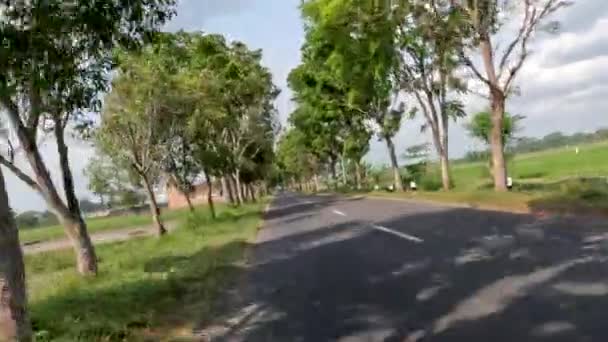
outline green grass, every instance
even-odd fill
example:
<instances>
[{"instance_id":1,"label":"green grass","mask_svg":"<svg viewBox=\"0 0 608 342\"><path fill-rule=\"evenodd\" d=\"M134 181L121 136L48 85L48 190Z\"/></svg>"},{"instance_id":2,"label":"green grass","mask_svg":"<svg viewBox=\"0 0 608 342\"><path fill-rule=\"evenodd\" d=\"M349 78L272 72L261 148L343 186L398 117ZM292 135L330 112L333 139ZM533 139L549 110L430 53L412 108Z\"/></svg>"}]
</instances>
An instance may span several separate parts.
<instances>
[{"instance_id":1,"label":"green grass","mask_svg":"<svg viewBox=\"0 0 608 342\"><path fill-rule=\"evenodd\" d=\"M608 214L608 184L605 179L608 175L608 141L578 146L579 154L575 153L575 146L519 155L510 160L508 164L509 175L514 179L514 190L507 193L495 193L492 189L492 182L487 164L483 162L468 163L458 162L452 164L452 177L454 189L449 192L424 192L395 194L383 192L372 193L377 196L402 197L463 204L479 208L494 209L503 209L520 212L543 211L566 213L591 213ZM382 178L382 184L389 184L392 180L388 170ZM440 173L434 170L428 175L440 179Z\"/></svg>"},{"instance_id":2,"label":"green grass","mask_svg":"<svg viewBox=\"0 0 608 342\"><path fill-rule=\"evenodd\" d=\"M222 208L217 221L211 221L205 213L189 218L189 222L164 238L144 238L97 247L100 271L96 278L83 278L75 273L73 253L69 250L26 256L26 270L31 314L38 341L142 341L145 337L176 334L210 318L214 302L220 290L228 285L238 269L235 263L242 260L248 241L253 237L260 222L262 203L234 209Z\"/></svg>"},{"instance_id":3,"label":"green grass","mask_svg":"<svg viewBox=\"0 0 608 342\"><path fill-rule=\"evenodd\" d=\"M579 146L579 155L575 154L575 147L555 149L539 152L524 154L517 156L508 163L509 173L516 182L553 182L572 177L608 177L608 142L597 143ZM452 173L456 190L476 190L485 185L491 183L487 164L479 162L453 165Z\"/></svg>"},{"instance_id":4,"label":"green grass","mask_svg":"<svg viewBox=\"0 0 608 342\"><path fill-rule=\"evenodd\" d=\"M146 212L142 214L93 218L86 219L88 231L91 233L141 226L152 225L150 213ZM63 226L59 225L53 225L44 227L24 229L20 230L20 241L23 243L52 240L53 239L64 238L65 234ZM164 210L162 214L163 219L167 221L183 218L188 216L189 210L186 208L174 210Z\"/></svg>"},{"instance_id":5,"label":"green grass","mask_svg":"<svg viewBox=\"0 0 608 342\"><path fill-rule=\"evenodd\" d=\"M437 192L425 192L423 191L414 193L410 192L402 193L371 192L370 195L378 197L401 198L416 200L424 200L447 203L462 204L481 209L507 210L515 212L529 212L530 210L528 203L536 198L535 196L530 194L513 192L505 193L498 193L491 191L484 190L474 191L461 191L456 190L448 192L439 191Z\"/></svg>"}]
</instances>

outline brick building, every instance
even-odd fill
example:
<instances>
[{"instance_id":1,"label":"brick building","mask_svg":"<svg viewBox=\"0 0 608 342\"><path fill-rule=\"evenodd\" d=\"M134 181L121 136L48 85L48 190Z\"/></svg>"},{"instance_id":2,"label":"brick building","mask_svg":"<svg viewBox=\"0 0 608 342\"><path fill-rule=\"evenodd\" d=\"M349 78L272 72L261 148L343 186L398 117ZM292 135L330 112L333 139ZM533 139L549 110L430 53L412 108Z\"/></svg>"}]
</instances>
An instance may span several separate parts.
<instances>
[{"instance_id":1,"label":"brick building","mask_svg":"<svg viewBox=\"0 0 608 342\"><path fill-rule=\"evenodd\" d=\"M170 182L168 182L166 190L166 195L168 207L170 209L174 209L183 208L188 206L185 195ZM206 182L202 182L194 186L194 191L190 194L190 198L193 205L201 205L207 203L208 184ZM213 200L216 202L224 202L224 199L221 193L221 186L218 184L213 184L212 192Z\"/></svg>"}]
</instances>

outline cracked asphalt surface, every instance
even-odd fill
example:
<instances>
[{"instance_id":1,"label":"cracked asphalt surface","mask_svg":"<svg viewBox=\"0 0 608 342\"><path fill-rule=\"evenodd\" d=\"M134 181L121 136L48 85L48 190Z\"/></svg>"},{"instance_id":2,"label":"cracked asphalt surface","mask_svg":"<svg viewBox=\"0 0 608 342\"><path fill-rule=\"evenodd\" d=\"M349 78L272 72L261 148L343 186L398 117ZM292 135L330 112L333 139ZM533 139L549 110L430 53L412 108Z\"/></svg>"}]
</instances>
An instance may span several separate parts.
<instances>
[{"instance_id":1,"label":"cracked asphalt surface","mask_svg":"<svg viewBox=\"0 0 608 342\"><path fill-rule=\"evenodd\" d=\"M309 196L283 192L276 197L266 215L266 221L252 249L240 297L232 307L221 315L226 327L210 339L220 341L580 341L608 341L608 325L604 324L608 309L608 222L597 218L545 217L439 206L386 199L350 198L335 196Z\"/></svg>"}]
</instances>

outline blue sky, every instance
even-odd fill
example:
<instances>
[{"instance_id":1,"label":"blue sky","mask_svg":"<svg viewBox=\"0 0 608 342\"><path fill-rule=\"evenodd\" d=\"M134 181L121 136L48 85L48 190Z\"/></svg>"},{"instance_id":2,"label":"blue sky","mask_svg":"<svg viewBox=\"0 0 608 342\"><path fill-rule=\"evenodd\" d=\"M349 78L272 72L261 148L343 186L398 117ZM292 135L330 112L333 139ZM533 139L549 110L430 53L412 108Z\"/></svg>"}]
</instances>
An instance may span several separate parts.
<instances>
[{"instance_id":1,"label":"blue sky","mask_svg":"<svg viewBox=\"0 0 608 342\"><path fill-rule=\"evenodd\" d=\"M581 0L561 12L558 17L563 25L563 31L557 35L536 37L533 54L523 69L517 82L522 95L509 99L508 110L512 113L526 115L524 130L519 134L529 136L540 136L558 130L568 133L591 130L608 126L608 39L608 0ZM261 48L264 53L263 63L273 72L275 82L283 91L276 103L283 123L293 108L286 84L287 74L300 62L300 47L303 42L304 34L298 8L301 0L182 0L177 8L178 15L167 25L168 30L185 30L224 34L228 39L241 40L252 48ZM34 210L43 210L47 207L39 196L4 169L11 206L17 211ZM70 157L78 197L92 197L87 190L87 181L82 171L94 152L88 144L70 139ZM456 157L480 145L467 137L463 127L466 120L450 125L450 156ZM396 140L397 150L402 152L408 145L428 141L428 137L420 132L421 120L404 122ZM56 184L60 187L61 181L54 143L48 138L41 150ZM383 164L388 160L385 145L374 138L367 160ZM470 114L485 108L487 101L471 94L464 99ZM24 160L20 159L18 164L28 170Z\"/></svg>"}]
</instances>

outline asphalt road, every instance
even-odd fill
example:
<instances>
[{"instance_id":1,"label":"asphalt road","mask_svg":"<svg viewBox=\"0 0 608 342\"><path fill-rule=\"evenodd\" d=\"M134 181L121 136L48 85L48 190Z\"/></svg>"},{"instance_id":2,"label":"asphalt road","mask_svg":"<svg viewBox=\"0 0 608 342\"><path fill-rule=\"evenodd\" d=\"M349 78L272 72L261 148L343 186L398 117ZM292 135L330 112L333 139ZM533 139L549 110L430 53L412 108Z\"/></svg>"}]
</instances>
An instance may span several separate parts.
<instances>
[{"instance_id":1,"label":"asphalt road","mask_svg":"<svg viewBox=\"0 0 608 342\"><path fill-rule=\"evenodd\" d=\"M608 222L591 218L544 217L438 206L394 200L312 196L284 193L277 197L266 216L266 221L253 248L240 297L228 311L223 313L224 328L211 333L212 340L225 341L573 341L608 341L608 233Z\"/></svg>"}]
</instances>

